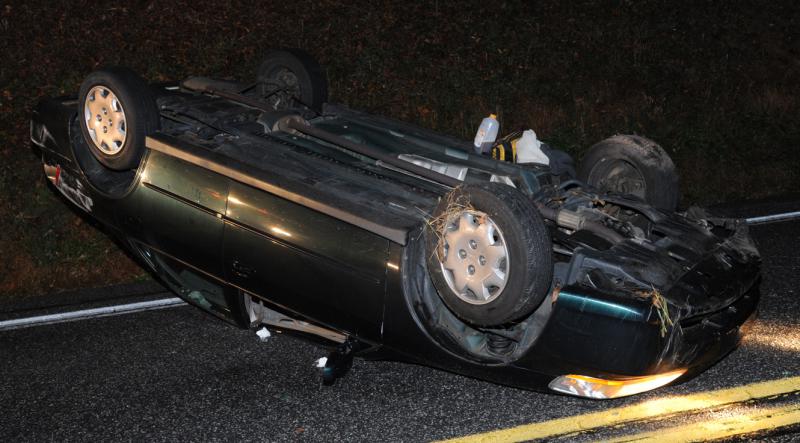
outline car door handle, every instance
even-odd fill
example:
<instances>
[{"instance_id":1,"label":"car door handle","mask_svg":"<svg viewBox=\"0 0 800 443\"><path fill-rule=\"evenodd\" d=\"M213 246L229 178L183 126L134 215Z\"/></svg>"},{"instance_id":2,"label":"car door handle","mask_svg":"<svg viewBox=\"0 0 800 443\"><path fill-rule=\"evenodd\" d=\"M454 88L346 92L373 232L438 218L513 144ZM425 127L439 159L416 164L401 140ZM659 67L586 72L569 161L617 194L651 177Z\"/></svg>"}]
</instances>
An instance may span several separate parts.
<instances>
[{"instance_id":1,"label":"car door handle","mask_svg":"<svg viewBox=\"0 0 800 443\"><path fill-rule=\"evenodd\" d=\"M232 264L232 271L235 275L244 278L248 278L256 271L252 268L244 265L236 259Z\"/></svg>"}]
</instances>

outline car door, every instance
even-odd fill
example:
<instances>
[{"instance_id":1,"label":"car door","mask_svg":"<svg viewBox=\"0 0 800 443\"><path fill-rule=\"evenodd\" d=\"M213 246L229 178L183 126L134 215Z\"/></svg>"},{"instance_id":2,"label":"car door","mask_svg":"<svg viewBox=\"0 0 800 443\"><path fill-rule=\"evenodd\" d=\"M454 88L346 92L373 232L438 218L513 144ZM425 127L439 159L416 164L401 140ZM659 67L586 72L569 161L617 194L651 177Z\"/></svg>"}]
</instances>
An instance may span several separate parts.
<instances>
[{"instance_id":1,"label":"car door","mask_svg":"<svg viewBox=\"0 0 800 443\"><path fill-rule=\"evenodd\" d=\"M388 240L360 228L294 202L237 182L231 182L225 225L224 248L225 272L231 283L283 307L328 326L346 331L367 339L379 339L383 310Z\"/></svg>"},{"instance_id":2,"label":"car door","mask_svg":"<svg viewBox=\"0 0 800 443\"><path fill-rule=\"evenodd\" d=\"M225 283L222 262L222 241L229 179L212 171L156 151L149 151L139 185L131 196L130 212L121 214L123 224L134 239L134 247L148 264L172 290L199 307L230 320L235 316L231 312L233 300Z\"/></svg>"}]
</instances>

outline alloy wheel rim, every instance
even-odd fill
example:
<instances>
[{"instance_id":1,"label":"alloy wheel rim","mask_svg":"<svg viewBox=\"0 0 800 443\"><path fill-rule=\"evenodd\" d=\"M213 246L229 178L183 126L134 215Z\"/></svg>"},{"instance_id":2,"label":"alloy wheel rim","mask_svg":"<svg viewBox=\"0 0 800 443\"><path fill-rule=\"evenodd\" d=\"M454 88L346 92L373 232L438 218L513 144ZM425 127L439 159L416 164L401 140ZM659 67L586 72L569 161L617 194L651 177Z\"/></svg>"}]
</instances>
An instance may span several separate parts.
<instances>
[{"instance_id":1,"label":"alloy wheel rim","mask_svg":"<svg viewBox=\"0 0 800 443\"><path fill-rule=\"evenodd\" d=\"M84 99L84 121L92 142L103 154L111 156L118 154L123 149L127 136L127 124L125 112L117 96L107 87L99 85L91 88Z\"/></svg>"},{"instance_id":2,"label":"alloy wheel rim","mask_svg":"<svg viewBox=\"0 0 800 443\"><path fill-rule=\"evenodd\" d=\"M506 285L508 277L508 248L501 230L488 215L481 211L464 211L444 228L443 237L443 258L440 263L446 283L459 299L469 304L480 305L490 303L499 297Z\"/></svg>"}]
</instances>

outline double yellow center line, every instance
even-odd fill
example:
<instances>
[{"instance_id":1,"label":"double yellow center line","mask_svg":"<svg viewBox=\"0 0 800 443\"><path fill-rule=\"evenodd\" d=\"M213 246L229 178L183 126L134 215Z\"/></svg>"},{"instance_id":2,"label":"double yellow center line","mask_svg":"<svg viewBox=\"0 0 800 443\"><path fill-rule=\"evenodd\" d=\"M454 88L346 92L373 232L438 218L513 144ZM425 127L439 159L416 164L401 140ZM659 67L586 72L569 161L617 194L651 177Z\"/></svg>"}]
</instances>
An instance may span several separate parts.
<instances>
[{"instance_id":1,"label":"double yellow center line","mask_svg":"<svg viewBox=\"0 0 800 443\"><path fill-rule=\"evenodd\" d=\"M535 423L448 440L450 442L466 443L489 442L518 442L560 436L633 422L657 418L666 418L673 415L699 411L759 399L767 398L800 391L800 377L793 377L676 397L660 398L633 405ZM796 404L760 410L737 420L717 420L713 422L707 422L708 426L704 428L699 424L675 427L649 434L638 434L634 436L623 437L620 441L642 441L663 440L668 435L672 435L671 441L690 441L694 439L720 438L800 423L800 407ZM720 437L711 437L715 429L720 432ZM724 429L728 434L722 435Z\"/></svg>"},{"instance_id":2,"label":"double yellow center line","mask_svg":"<svg viewBox=\"0 0 800 443\"><path fill-rule=\"evenodd\" d=\"M768 408L756 408L740 413L736 413L701 422L682 425L605 440L609 443L636 442L686 442L714 440L766 431L800 423L800 404L792 402L792 404Z\"/></svg>"}]
</instances>

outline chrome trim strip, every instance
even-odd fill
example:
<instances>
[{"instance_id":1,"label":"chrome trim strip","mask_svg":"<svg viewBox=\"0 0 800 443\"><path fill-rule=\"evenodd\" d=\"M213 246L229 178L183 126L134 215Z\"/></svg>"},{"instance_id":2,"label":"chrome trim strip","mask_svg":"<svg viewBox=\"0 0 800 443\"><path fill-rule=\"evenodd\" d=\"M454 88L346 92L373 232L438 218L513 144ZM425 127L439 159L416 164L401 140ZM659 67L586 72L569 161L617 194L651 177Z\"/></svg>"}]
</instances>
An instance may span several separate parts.
<instances>
[{"instance_id":1,"label":"chrome trim strip","mask_svg":"<svg viewBox=\"0 0 800 443\"><path fill-rule=\"evenodd\" d=\"M340 209L287 190L227 166L172 145L163 140L159 140L159 134L146 137L146 147L222 175L239 182L248 185L309 208L364 229L401 245L405 245L407 234L405 230L386 227L376 223Z\"/></svg>"}]
</instances>

